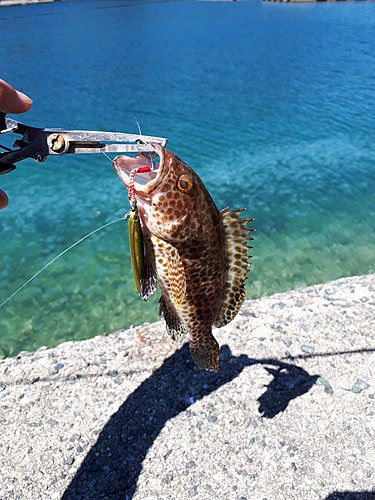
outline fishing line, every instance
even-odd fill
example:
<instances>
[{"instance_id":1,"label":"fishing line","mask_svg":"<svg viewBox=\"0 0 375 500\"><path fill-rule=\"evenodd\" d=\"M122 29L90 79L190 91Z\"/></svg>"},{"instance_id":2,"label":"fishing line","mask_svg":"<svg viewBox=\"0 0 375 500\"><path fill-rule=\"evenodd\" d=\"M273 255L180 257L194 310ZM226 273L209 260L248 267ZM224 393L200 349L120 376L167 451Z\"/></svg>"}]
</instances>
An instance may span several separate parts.
<instances>
[{"instance_id":1,"label":"fishing line","mask_svg":"<svg viewBox=\"0 0 375 500\"><path fill-rule=\"evenodd\" d=\"M67 248L49 262L20 287L11 295L3 302L0 304L0 308L2 307L11 299L17 294L27 285L43 271L59 258L71 249L92 235L100 230L105 228L115 223L125 219L129 216L130 211L120 218L105 224L98 228L92 231L83 237Z\"/></svg>"},{"instance_id":2,"label":"fishing line","mask_svg":"<svg viewBox=\"0 0 375 500\"><path fill-rule=\"evenodd\" d=\"M140 137L141 135L142 137L142 133L141 128L136 116L134 116L138 129Z\"/></svg>"},{"instance_id":3,"label":"fishing line","mask_svg":"<svg viewBox=\"0 0 375 500\"><path fill-rule=\"evenodd\" d=\"M106 153L102 151L102 153L107 159L111 161L111 164L113 162L112 158L109 157Z\"/></svg>"},{"instance_id":4,"label":"fishing line","mask_svg":"<svg viewBox=\"0 0 375 500\"><path fill-rule=\"evenodd\" d=\"M145 154L150 160L151 162L151 170L155 170L156 167L155 166L154 160L152 154L152 153L147 154L149 155ZM142 133L140 124L136 116L134 116L138 128L139 134L142 138Z\"/></svg>"}]
</instances>

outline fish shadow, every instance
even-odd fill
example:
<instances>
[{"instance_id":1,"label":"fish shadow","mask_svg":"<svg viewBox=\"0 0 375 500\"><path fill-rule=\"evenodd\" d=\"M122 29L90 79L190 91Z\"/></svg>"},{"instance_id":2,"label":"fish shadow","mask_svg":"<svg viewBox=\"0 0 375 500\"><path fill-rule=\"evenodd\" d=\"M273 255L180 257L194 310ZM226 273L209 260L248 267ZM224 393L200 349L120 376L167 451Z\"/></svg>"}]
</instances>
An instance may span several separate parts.
<instances>
[{"instance_id":1,"label":"fish shadow","mask_svg":"<svg viewBox=\"0 0 375 500\"><path fill-rule=\"evenodd\" d=\"M87 500L106 496L114 500L130 500L135 493L138 479L142 471L142 464L153 443L167 422L182 412L186 411L186 417L190 417L189 407L195 402L235 379L246 367L256 364L269 365L265 368L273 377L265 392L258 400L260 404L259 410L265 418L271 418L286 408L291 400L308 391L314 383L317 377L311 376L304 370L294 365L271 359L258 360L249 358L247 355L233 356L228 346L222 346L219 373L200 371L191 359L187 342L172 355L128 397L119 409L109 420L102 430L96 443L90 450L61 500Z\"/></svg>"}]
</instances>

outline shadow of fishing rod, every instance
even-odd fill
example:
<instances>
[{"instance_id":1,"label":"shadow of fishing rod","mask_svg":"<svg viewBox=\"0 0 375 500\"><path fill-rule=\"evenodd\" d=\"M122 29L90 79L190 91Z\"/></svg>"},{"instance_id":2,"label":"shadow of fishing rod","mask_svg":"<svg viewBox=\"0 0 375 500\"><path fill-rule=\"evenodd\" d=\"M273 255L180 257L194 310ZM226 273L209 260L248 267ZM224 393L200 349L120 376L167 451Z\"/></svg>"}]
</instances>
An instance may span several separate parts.
<instances>
[{"instance_id":1,"label":"shadow of fishing rod","mask_svg":"<svg viewBox=\"0 0 375 500\"><path fill-rule=\"evenodd\" d=\"M375 352L375 347L373 348L363 348L350 350L330 352L321 353L303 354L295 355L297 356L289 355L282 358L289 361L309 359L313 358L324 357L330 357L344 355L349 355L363 353L371 353Z\"/></svg>"}]
</instances>

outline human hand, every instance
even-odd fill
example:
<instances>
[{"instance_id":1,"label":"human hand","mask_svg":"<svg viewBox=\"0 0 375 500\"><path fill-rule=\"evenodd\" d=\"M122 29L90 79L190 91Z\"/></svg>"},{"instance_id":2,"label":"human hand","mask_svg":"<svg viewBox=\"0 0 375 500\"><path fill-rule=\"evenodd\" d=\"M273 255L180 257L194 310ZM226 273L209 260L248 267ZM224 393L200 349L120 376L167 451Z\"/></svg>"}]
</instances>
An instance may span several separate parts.
<instances>
[{"instance_id":1,"label":"human hand","mask_svg":"<svg viewBox=\"0 0 375 500\"><path fill-rule=\"evenodd\" d=\"M0 79L0 111L6 113L11 113L16 114L25 112L29 110L32 104L32 100L27 96L21 92L16 90L4 80Z\"/></svg>"},{"instance_id":2,"label":"human hand","mask_svg":"<svg viewBox=\"0 0 375 500\"><path fill-rule=\"evenodd\" d=\"M0 189L0 210L4 208L8 205L8 198L5 192Z\"/></svg>"},{"instance_id":3,"label":"human hand","mask_svg":"<svg viewBox=\"0 0 375 500\"><path fill-rule=\"evenodd\" d=\"M32 104L32 100L27 96L21 92L17 91L10 85L4 81L5 80L0 79L0 111L6 113L11 113L16 114L25 112L29 110ZM8 198L5 192L0 189L0 210L4 208L8 205Z\"/></svg>"}]
</instances>

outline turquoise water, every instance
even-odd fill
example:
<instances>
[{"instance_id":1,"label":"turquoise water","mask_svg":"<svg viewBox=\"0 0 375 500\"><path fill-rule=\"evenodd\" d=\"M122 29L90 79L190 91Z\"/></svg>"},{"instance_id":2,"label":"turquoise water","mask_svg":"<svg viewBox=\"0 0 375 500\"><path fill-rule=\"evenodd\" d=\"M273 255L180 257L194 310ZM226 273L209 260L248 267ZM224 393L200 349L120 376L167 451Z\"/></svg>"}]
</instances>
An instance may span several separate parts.
<instances>
[{"instance_id":1,"label":"turquoise water","mask_svg":"<svg viewBox=\"0 0 375 500\"><path fill-rule=\"evenodd\" d=\"M255 217L254 259L248 283L248 297L253 298L345 276L375 272L375 29L375 3L321 3L302 5L250 2L163 2L76 1L0 8L1 76L34 99L33 109L20 120L38 126L137 132L136 116L145 134L169 137L169 147L198 171L219 207L247 207L249 216ZM145 305L136 295L130 268L126 221L118 222L95 234L59 259L0 309L0 357L64 341L82 339L157 318L157 296ZM127 193L105 156L84 155L77 157L50 158L41 165L30 160L22 162L13 173L0 177L0 185L11 197L8 209L0 213L0 303L60 252L93 229L122 216L128 208Z\"/></svg>"}]
</instances>

